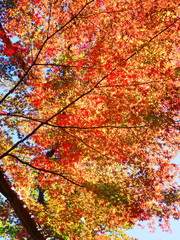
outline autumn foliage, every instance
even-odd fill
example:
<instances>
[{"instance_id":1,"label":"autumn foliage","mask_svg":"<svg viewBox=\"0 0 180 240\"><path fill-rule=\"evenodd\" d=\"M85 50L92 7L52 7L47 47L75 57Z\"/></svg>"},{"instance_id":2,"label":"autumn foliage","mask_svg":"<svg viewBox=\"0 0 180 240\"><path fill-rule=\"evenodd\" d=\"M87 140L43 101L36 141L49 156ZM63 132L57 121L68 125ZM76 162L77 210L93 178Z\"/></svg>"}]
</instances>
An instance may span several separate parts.
<instances>
[{"instance_id":1,"label":"autumn foliage","mask_svg":"<svg viewBox=\"0 0 180 240\"><path fill-rule=\"evenodd\" d=\"M179 219L179 187L177 181L179 167L171 161L178 151L179 137L179 77L180 73L179 50L179 15L178 1L160 0L133 1L117 0L56 0L43 0L0 1L3 11L0 28L0 47L2 51L1 62L0 100L1 108L0 112L1 140L0 146L1 172L0 191L8 201L2 200L2 213L0 217L3 224L18 217L22 223L16 222L13 232L2 231L3 236L9 234L14 239L22 239L22 235L29 239L98 239L129 239L121 230L132 227L140 221L158 219L161 226L165 230L169 229L169 217ZM14 211L10 210L10 204ZM40 231L36 223L40 226Z\"/></svg>"}]
</instances>

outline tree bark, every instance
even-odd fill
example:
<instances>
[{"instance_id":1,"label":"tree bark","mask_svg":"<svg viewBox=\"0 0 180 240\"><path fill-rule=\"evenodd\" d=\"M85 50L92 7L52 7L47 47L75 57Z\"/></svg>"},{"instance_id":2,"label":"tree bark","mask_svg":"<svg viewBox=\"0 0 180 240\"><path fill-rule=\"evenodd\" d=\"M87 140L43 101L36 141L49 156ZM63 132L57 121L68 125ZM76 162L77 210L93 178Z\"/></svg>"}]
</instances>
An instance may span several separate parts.
<instances>
[{"instance_id":1,"label":"tree bark","mask_svg":"<svg viewBox=\"0 0 180 240\"><path fill-rule=\"evenodd\" d=\"M45 240L50 239L43 231L40 226L32 215L30 211L24 201L20 199L17 193L12 189L12 185L10 181L9 181L2 168L0 166L0 191L7 199L9 201L17 216L20 220L23 225L26 229L28 233L31 237L34 240Z\"/></svg>"}]
</instances>

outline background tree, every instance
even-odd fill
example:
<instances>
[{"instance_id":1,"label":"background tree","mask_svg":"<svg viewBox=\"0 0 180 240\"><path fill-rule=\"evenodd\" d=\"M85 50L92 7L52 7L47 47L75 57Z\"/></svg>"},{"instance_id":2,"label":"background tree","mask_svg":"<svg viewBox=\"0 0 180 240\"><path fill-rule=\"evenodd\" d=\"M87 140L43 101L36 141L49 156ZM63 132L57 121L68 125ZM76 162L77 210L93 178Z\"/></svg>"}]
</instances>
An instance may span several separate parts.
<instances>
[{"instance_id":1,"label":"background tree","mask_svg":"<svg viewBox=\"0 0 180 240\"><path fill-rule=\"evenodd\" d=\"M179 187L177 182L178 166L170 162L177 152L179 140L179 64L178 66L179 42L178 34L179 28L178 1L158 0L144 1L134 0L129 2L124 0L68 1L64 0L54 1L1 1L3 12L1 19L0 32L2 53L1 60L1 134L1 172L0 191L5 196L23 225L27 229L26 238L33 239L108 239L108 233L114 232L119 238L129 239L119 229L131 227L141 220L159 219L160 225L164 228L169 228L169 217L179 218ZM3 202L2 223L11 217L9 205ZM20 230L17 225L16 230L18 235Z\"/></svg>"}]
</instances>

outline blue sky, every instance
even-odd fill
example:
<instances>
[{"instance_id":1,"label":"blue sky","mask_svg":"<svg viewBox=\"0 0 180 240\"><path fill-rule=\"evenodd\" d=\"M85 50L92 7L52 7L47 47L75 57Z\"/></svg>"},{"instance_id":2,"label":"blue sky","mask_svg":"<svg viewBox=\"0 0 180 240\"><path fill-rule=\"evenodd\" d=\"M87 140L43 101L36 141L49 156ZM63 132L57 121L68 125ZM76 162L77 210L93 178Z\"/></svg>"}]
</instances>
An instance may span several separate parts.
<instances>
[{"instance_id":1,"label":"blue sky","mask_svg":"<svg viewBox=\"0 0 180 240\"><path fill-rule=\"evenodd\" d=\"M172 220L171 223L171 227L172 231L171 233L165 232L164 232L157 226L156 230L154 233L150 232L150 230L145 223L143 224L141 224L145 226L145 228L143 229L140 227L135 227L135 229L129 230L127 231L127 235L131 236L140 240L180 240L180 220Z\"/></svg>"},{"instance_id":2,"label":"blue sky","mask_svg":"<svg viewBox=\"0 0 180 240\"><path fill-rule=\"evenodd\" d=\"M140 224L144 226L144 229L138 226L131 230L129 230L127 231L127 235L131 236L140 240L180 240L180 220L173 220L172 218L171 223L171 228L172 232L171 233L167 232L163 232L160 227L159 228L157 223L156 227L156 231L154 233L150 232L152 230L148 228L147 223L148 222L140 223ZM178 164L180 164L180 152L179 155L172 161Z\"/></svg>"}]
</instances>

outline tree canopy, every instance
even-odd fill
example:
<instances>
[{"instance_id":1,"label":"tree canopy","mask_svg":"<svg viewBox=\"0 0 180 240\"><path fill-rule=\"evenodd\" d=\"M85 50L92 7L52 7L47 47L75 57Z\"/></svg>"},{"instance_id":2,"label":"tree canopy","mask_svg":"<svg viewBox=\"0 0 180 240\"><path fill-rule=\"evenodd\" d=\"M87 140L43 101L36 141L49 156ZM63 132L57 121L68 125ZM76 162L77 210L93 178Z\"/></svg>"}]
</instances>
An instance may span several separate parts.
<instances>
[{"instance_id":1,"label":"tree canopy","mask_svg":"<svg viewBox=\"0 0 180 240\"><path fill-rule=\"evenodd\" d=\"M89 239L119 239L130 240L122 230L133 227L141 221L158 219L162 229L169 230L169 218L179 219L179 187L177 179L179 175L179 167L171 161L177 153L179 142L179 77L180 73L179 50L179 9L177 0L114 0L29 0L5 0L0 2L1 9L0 40L1 55L0 72L1 77L0 84L0 124L1 128L0 157L0 188L1 196L0 234L15 239L64 239L68 240Z\"/></svg>"}]
</instances>

